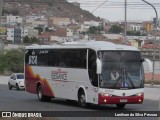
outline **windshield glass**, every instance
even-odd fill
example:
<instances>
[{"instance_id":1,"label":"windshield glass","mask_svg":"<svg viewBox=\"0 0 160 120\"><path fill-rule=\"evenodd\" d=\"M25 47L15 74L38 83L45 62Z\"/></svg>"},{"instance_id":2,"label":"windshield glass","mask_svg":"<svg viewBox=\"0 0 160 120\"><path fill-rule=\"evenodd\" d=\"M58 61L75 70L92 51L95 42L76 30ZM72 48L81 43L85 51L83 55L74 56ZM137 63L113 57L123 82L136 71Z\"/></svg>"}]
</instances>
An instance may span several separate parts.
<instances>
[{"instance_id":1,"label":"windshield glass","mask_svg":"<svg viewBox=\"0 0 160 120\"><path fill-rule=\"evenodd\" d=\"M17 74L17 79L24 79L24 74Z\"/></svg>"},{"instance_id":2,"label":"windshield glass","mask_svg":"<svg viewBox=\"0 0 160 120\"><path fill-rule=\"evenodd\" d=\"M104 88L121 89L127 89L140 88L144 87L143 85L144 79L143 66L140 53L131 51L130 52L120 51L109 51L111 52L105 51L100 51L98 54L100 59L102 62L102 72L100 76L100 87Z\"/></svg>"}]
</instances>

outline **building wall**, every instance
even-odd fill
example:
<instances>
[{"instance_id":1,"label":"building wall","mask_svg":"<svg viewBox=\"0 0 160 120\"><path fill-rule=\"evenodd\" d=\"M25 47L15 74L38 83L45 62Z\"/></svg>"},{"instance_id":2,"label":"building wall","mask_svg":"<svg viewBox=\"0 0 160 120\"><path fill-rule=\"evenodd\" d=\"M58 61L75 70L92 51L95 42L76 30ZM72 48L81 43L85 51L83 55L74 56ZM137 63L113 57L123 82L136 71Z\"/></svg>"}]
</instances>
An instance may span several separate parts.
<instances>
[{"instance_id":1,"label":"building wall","mask_svg":"<svg viewBox=\"0 0 160 120\"><path fill-rule=\"evenodd\" d=\"M73 30L71 29L67 29L67 34L68 38L69 36L73 36Z\"/></svg>"},{"instance_id":2,"label":"building wall","mask_svg":"<svg viewBox=\"0 0 160 120\"><path fill-rule=\"evenodd\" d=\"M47 20L36 20L32 22L32 25L35 27L39 25L47 25L48 24Z\"/></svg>"},{"instance_id":3,"label":"building wall","mask_svg":"<svg viewBox=\"0 0 160 120\"><path fill-rule=\"evenodd\" d=\"M56 42L58 43L71 42L75 40L71 37L63 37L55 36L51 36L51 42Z\"/></svg>"},{"instance_id":4,"label":"building wall","mask_svg":"<svg viewBox=\"0 0 160 120\"><path fill-rule=\"evenodd\" d=\"M146 23L145 22L144 27L147 32L149 32L153 31L153 25L150 21L150 23Z\"/></svg>"},{"instance_id":5,"label":"building wall","mask_svg":"<svg viewBox=\"0 0 160 120\"><path fill-rule=\"evenodd\" d=\"M22 23L23 19L22 17L18 16L7 16L7 23L13 22L16 23Z\"/></svg>"},{"instance_id":6,"label":"building wall","mask_svg":"<svg viewBox=\"0 0 160 120\"><path fill-rule=\"evenodd\" d=\"M21 31L21 37L29 36L28 35L28 29L27 28L23 28L22 26Z\"/></svg>"},{"instance_id":7,"label":"building wall","mask_svg":"<svg viewBox=\"0 0 160 120\"><path fill-rule=\"evenodd\" d=\"M37 37L39 35L38 30L32 29L28 29L28 36L29 38L33 37Z\"/></svg>"},{"instance_id":8,"label":"building wall","mask_svg":"<svg viewBox=\"0 0 160 120\"><path fill-rule=\"evenodd\" d=\"M127 25L127 30L130 31L137 31L137 32L141 30L142 26L138 25Z\"/></svg>"},{"instance_id":9,"label":"building wall","mask_svg":"<svg viewBox=\"0 0 160 120\"><path fill-rule=\"evenodd\" d=\"M95 21L84 21L84 25L92 27L90 26L96 26L96 27L100 26L100 23Z\"/></svg>"},{"instance_id":10,"label":"building wall","mask_svg":"<svg viewBox=\"0 0 160 120\"><path fill-rule=\"evenodd\" d=\"M7 29L3 27L0 27L0 35L6 35L7 31Z\"/></svg>"},{"instance_id":11,"label":"building wall","mask_svg":"<svg viewBox=\"0 0 160 120\"><path fill-rule=\"evenodd\" d=\"M66 18L56 17L53 17L49 18L49 23L52 25L58 25L64 23L62 22L66 23L70 22L70 18Z\"/></svg>"},{"instance_id":12,"label":"building wall","mask_svg":"<svg viewBox=\"0 0 160 120\"><path fill-rule=\"evenodd\" d=\"M14 31L14 43L18 43L21 42L21 28L15 28Z\"/></svg>"},{"instance_id":13,"label":"building wall","mask_svg":"<svg viewBox=\"0 0 160 120\"><path fill-rule=\"evenodd\" d=\"M7 40L13 42L14 42L14 28L7 28Z\"/></svg>"}]
</instances>

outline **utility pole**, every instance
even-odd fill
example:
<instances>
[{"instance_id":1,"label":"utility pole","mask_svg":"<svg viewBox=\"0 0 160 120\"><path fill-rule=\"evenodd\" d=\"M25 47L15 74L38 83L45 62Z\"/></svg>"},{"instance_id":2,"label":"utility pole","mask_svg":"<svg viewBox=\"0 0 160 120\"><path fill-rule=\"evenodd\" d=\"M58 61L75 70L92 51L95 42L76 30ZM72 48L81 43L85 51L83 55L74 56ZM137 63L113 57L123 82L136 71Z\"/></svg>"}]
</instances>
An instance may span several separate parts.
<instances>
[{"instance_id":1,"label":"utility pole","mask_svg":"<svg viewBox=\"0 0 160 120\"><path fill-rule=\"evenodd\" d=\"M127 42L127 34L126 36L127 32L127 0L125 0L125 16L124 29L124 42L125 46Z\"/></svg>"},{"instance_id":2,"label":"utility pole","mask_svg":"<svg viewBox=\"0 0 160 120\"><path fill-rule=\"evenodd\" d=\"M153 56L153 66L152 79L152 86L154 84L154 80L155 66L155 62L156 48L156 42L157 32L158 20L158 16L156 8L150 3L144 0L141 0L151 6L154 10L156 15L155 28L155 36L154 43Z\"/></svg>"},{"instance_id":3,"label":"utility pole","mask_svg":"<svg viewBox=\"0 0 160 120\"><path fill-rule=\"evenodd\" d=\"M1 23L2 14L3 8L3 0L0 0L0 28L2 24ZM0 52L4 51L3 50L3 42L1 36L0 38Z\"/></svg>"}]
</instances>

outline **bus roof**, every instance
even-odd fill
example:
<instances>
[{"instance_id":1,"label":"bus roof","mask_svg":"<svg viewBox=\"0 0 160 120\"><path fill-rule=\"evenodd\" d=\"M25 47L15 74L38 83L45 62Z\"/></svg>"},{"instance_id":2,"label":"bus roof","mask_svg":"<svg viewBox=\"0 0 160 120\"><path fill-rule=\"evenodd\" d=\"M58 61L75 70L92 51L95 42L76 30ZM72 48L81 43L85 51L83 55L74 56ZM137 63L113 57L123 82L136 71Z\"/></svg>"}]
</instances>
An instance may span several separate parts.
<instances>
[{"instance_id":1,"label":"bus roof","mask_svg":"<svg viewBox=\"0 0 160 120\"><path fill-rule=\"evenodd\" d=\"M71 49L85 48L89 48L97 51L102 50L123 50L136 51L140 51L136 48L131 46L122 45L118 45L110 42L100 41L93 41L95 40L86 41L82 40L82 41L71 42L67 42L60 45L37 45L35 44L31 46L27 46L26 49L68 49L66 48Z\"/></svg>"}]
</instances>

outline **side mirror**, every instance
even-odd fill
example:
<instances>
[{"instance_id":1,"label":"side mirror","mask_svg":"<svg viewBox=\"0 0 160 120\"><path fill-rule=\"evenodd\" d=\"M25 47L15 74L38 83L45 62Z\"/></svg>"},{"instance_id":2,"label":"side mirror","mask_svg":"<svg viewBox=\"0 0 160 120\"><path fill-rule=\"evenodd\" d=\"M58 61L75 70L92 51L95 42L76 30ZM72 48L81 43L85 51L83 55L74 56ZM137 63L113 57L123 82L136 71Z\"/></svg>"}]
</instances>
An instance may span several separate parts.
<instances>
[{"instance_id":1,"label":"side mirror","mask_svg":"<svg viewBox=\"0 0 160 120\"><path fill-rule=\"evenodd\" d=\"M102 62L97 58L96 62L97 66L97 74L101 74L102 70Z\"/></svg>"},{"instance_id":2,"label":"side mirror","mask_svg":"<svg viewBox=\"0 0 160 120\"><path fill-rule=\"evenodd\" d=\"M153 72L153 62L150 60L146 58L144 58L144 61L148 64L149 68L149 72Z\"/></svg>"}]
</instances>

